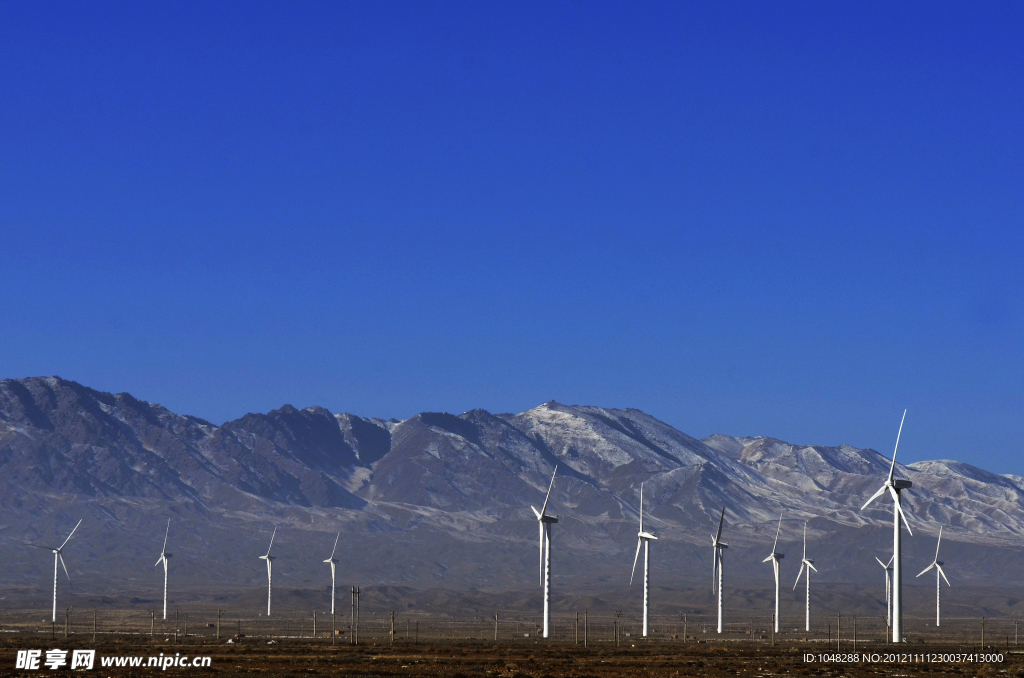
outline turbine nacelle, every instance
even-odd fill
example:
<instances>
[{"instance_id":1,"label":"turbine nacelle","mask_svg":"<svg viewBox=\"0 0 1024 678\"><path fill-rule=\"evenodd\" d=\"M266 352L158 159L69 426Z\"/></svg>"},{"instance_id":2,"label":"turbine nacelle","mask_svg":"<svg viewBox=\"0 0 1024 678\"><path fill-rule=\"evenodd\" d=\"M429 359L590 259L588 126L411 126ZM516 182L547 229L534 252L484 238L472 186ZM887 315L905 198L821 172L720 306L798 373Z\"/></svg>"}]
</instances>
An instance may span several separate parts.
<instances>
[{"instance_id":1,"label":"turbine nacelle","mask_svg":"<svg viewBox=\"0 0 1024 678\"><path fill-rule=\"evenodd\" d=\"M558 519L557 515L541 514L541 512L531 505L531 509L534 513L538 521L545 523L552 523L550 524L558 523Z\"/></svg>"},{"instance_id":2,"label":"turbine nacelle","mask_svg":"<svg viewBox=\"0 0 1024 678\"><path fill-rule=\"evenodd\" d=\"M640 539L651 540L656 540L658 539L653 533L642 531L637 534Z\"/></svg>"}]
</instances>

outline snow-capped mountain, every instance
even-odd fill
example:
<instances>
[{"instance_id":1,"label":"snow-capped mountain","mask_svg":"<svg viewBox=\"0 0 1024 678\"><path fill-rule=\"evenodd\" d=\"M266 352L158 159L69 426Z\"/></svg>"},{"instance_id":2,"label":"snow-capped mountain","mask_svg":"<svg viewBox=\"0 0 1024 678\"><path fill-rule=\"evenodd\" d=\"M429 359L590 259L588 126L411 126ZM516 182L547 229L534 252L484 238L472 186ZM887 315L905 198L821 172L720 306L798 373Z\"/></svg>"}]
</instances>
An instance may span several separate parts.
<instances>
[{"instance_id":1,"label":"snow-capped mountain","mask_svg":"<svg viewBox=\"0 0 1024 678\"><path fill-rule=\"evenodd\" d=\"M640 482L644 482L650 527L659 533L653 572L662 583L684 585L707 578L710 567L709 534L725 506L731 577L759 579L780 510L784 514L783 540L796 550L804 521L824 580L875 581L875 571L839 571L836 562L867 560L891 547L891 503L881 500L862 514L860 506L886 478L890 461L875 451L843 446L800 446L765 437L741 438L717 434L699 441L642 412L548 402L520 414L422 413L402 422L289 406L218 425L121 394L102 393L56 377L0 380L0 552L8 566L0 577L16 588L38 586L35 559L19 542L52 539L85 515L74 563L97 590L112 571L123 571L124 587L145 586L152 537L171 516L177 567L214 588L259 581L260 571L253 563L272 524L279 524L280 576L298 586L317 585L319 568L315 545L330 544L337 529L345 534L342 572L378 583L504 588L526 585L536 577L535 522L528 505L540 503L555 465L559 469L552 504L559 517L556 585L583 588L614 583L628 567L635 537ZM915 536L907 542L908 558L930 558L939 524L944 526L944 558L965 564L958 576L983 581L1016 581L1024 521L1024 481L950 460L897 464L897 474L915 483L904 495Z\"/></svg>"}]
</instances>

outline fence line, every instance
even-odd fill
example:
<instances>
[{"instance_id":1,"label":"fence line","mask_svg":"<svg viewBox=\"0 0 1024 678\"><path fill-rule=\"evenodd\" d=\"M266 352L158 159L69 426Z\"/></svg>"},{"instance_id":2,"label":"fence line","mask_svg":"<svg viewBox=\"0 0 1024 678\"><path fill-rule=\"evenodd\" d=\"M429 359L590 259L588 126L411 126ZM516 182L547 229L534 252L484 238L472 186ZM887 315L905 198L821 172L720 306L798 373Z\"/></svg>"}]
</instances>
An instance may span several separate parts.
<instances>
[{"instance_id":1,"label":"fence line","mask_svg":"<svg viewBox=\"0 0 1024 678\"><path fill-rule=\"evenodd\" d=\"M242 638L327 640L339 643L351 642L351 620L349 613L332 618L328 611L287 611L270 617L237 610L181 607L170 610L165 621L160 610L138 609L131 610L60 608L57 623L52 622L49 611L0 610L0 637L24 636L109 638L116 636L163 642L200 643ZM640 642L664 642L683 643L731 641L762 643L823 643L834 649L852 650L855 643L865 648L888 644L890 634L884 615L816 615L812 632L803 631L804 617L795 615L781 618L781 632L773 635L771 615L732 616L721 634L717 633L717 616L704 614L651 615L650 637L641 639L642 620L639 614L582 611L552 616L552 635L546 642L631 645ZM535 642L541 639L541 615L500 610L495 614L463 617L410 611L392 612L361 613L358 625L359 644L464 642L468 641ZM904 616L905 636L910 643L954 644L969 647L1017 647L1022 625L1017 618L944 617L941 627L934 627L934 618Z\"/></svg>"}]
</instances>

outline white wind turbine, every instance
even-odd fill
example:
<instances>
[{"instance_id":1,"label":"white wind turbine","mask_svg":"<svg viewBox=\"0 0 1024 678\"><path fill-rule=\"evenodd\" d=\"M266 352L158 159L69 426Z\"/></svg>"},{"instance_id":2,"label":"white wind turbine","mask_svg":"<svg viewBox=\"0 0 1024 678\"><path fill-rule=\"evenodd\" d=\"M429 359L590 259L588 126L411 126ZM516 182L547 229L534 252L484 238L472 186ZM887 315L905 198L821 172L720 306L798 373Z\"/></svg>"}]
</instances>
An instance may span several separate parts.
<instances>
[{"instance_id":1,"label":"white wind turbine","mask_svg":"<svg viewBox=\"0 0 1024 678\"><path fill-rule=\"evenodd\" d=\"M940 525L940 530L937 545L935 557L930 565L917 576L919 577L935 567L936 571L936 627L940 626L940 584L939 575L950 586L942 568L943 562L938 560L939 548L941 544L942 527Z\"/></svg>"},{"instance_id":2,"label":"white wind turbine","mask_svg":"<svg viewBox=\"0 0 1024 678\"><path fill-rule=\"evenodd\" d=\"M540 572L540 581L543 587L543 637L548 638L550 634L550 609L551 525L558 522L557 516L547 515L546 511L557 470L556 464L544 502L540 511L530 505L537 518L539 526Z\"/></svg>"},{"instance_id":3,"label":"white wind turbine","mask_svg":"<svg viewBox=\"0 0 1024 678\"><path fill-rule=\"evenodd\" d=\"M340 538L340 533L339 531L331 556L323 561L325 563L330 563L332 584L331 607L332 616L335 612L335 585L336 565L338 561L334 556L335 556L337 545Z\"/></svg>"},{"instance_id":4,"label":"white wind turbine","mask_svg":"<svg viewBox=\"0 0 1024 678\"><path fill-rule=\"evenodd\" d=\"M70 584L70 576L68 572L62 556L62 550L70 540L82 521L81 518L78 523L65 540L60 547L52 547L35 544L28 544L30 546L52 550L55 559L54 570L53 603L53 607L52 618L53 622L57 622L57 591L58 569L58 563L64 570Z\"/></svg>"},{"instance_id":5,"label":"white wind turbine","mask_svg":"<svg viewBox=\"0 0 1024 678\"><path fill-rule=\"evenodd\" d=\"M887 563L883 563L878 557L874 557L881 567L883 567L885 571L886 583L887 627L891 627L892 621L891 594L892 591L891 582L892 564L893 560L892 556Z\"/></svg>"},{"instance_id":6,"label":"white wind turbine","mask_svg":"<svg viewBox=\"0 0 1024 678\"><path fill-rule=\"evenodd\" d=\"M267 561L268 583L268 593L267 616L269 617L271 613L272 572L272 561L276 558L270 554L274 539L276 535L276 527L275 527L268 549L267 554L258 558Z\"/></svg>"},{"instance_id":7,"label":"white wind turbine","mask_svg":"<svg viewBox=\"0 0 1024 678\"><path fill-rule=\"evenodd\" d=\"M642 482L640 497L640 528L638 534L638 543L631 576L630 585L632 584L637 562L642 545L643 547L645 559L643 579L643 637L647 637L649 633L648 613L649 607L649 540L657 540L657 537L652 533L644 531L643 522L643 484Z\"/></svg>"},{"instance_id":8,"label":"white wind turbine","mask_svg":"<svg viewBox=\"0 0 1024 678\"><path fill-rule=\"evenodd\" d=\"M160 556L154 566L159 566L162 562L164 571L163 609L163 619L167 620L167 595L168 573L168 560L172 554L168 553L166 549L169 532L169 527L170 519L168 519L167 527L165 531L165 538Z\"/></svg>"},{"instance_id":9,"label":"white wind turbine","mask_svg":"<svg viewBox=\"0 0 1024 678\"><path fill-rule=\"evenodd\" d=\"M769 556L764 559L763 562L772 561L775 580L775 603L774 626L774 630L777 634L780 630L779 613L779 562L784 556L784 554L777 552L777 546L779 535L781 528L782 514L781 511L772 552Z\"/></svg>"},{"instance_id":10,"label":"white wind turbine","mask_svg":"<svg viewBox=\"0 0 1024 678\"><path fill-rule=\"evenodd\" d=\"M912 537L912 531L901 507L899 491L912 487L912 482L904 479L893 479L899 440L906 414L905 410L898 434L891 467L886 481L883 485L862 507L862 511L877 498L888 492L894 501L894 524L893 572L891 584L892 592L892 610L891 617L892 641L898 643L903 642L901 536L901 518Z\"/></svg>"},{"instance_id":11,"label":"white wind turbine","mask_svg":"<svg viewBox=\"0 0 1024 678\"><path fill-rule=\"evenodd\" d=\"M713 587L713 593L717 592L717 600L718 622L717 631L720 635L723 631L723 608L722 585L722 570L723 550L729 546L720 540L724 519L725 507L723 507L717 533L712 537L714 552Z\"/></svg>"},{"instance_id":12,"label":"white wind turbine","mask_svg":"<svg viewBox=\"0 0 1024 678\"><path fill-rule=\"evenodd\" d=\"M803 540L803 555L801 563L801 567L794 585L794 591L806 569L806 580L805 625L805 631L810 632L810 597L809 593L810 585L810 570L817 571L813 564L815 562L806 557L806 523L805 521Z\"/></svg>"}]
</instances>

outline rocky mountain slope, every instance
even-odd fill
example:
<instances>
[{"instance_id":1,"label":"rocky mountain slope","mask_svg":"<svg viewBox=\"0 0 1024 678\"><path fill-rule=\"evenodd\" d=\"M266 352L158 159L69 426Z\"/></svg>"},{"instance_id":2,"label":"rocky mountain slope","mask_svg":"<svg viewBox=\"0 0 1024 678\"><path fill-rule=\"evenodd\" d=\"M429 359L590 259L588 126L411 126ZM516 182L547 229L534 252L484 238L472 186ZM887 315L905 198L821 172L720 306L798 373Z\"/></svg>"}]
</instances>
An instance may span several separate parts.
<instances>
[{"instance_id":1,"label":"rocky mountain slope","mask_svg":"<svg viewBox=\"0 0 1024 678\"><path fill-rule=\"evenodd\" d=\"M176 568L192 580L195 595L253 588L261 582L260 560L272 525L279 525L275 579L297 587L322 586L322 561L337 531L343 532L342 576L380 584L502 589L530 586L536 576L536 526L528 504L540 504L555 464L559 470L552 503L561 520L556 529L556 586L575 589L619 585L633 558L640 483L645 483L645 512L658 535L654 579L667 586L701 585L710 575L709 533L725 505L731 577L760 582L779 511L784 512L783 543L796 556L804 521L824 582L874 582L873 558L891 549L891 504L882 500L862 514L858 507L882 483L890 462L877 452L850 447L798 446L770 438L691 437L642 412L546 403L521 414L423 413L401 422L290 406L217 425L121 394L102 393L56 377L0 380L0 555L8 565L0 579L0 596L46 589L41 557L21 541L59 542L79 517L87 518L67 560L84 587L101 592L117 572L120 590L148 590L163 522L171 517ZM896 466L898 475L915 483L904 495L915 536L907 540L908 560L929 562L940 523L944 528L944 555L962 581L1017 581L1024 519L1024 481L950 460Z\"/></svg>"}]
</instances>

